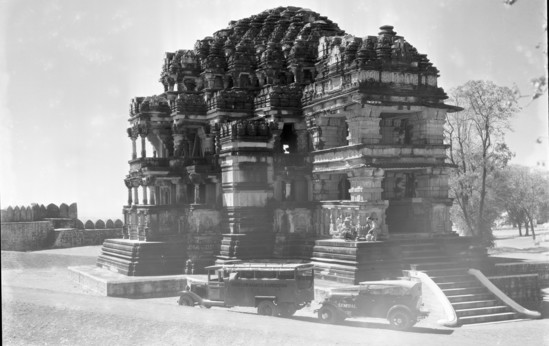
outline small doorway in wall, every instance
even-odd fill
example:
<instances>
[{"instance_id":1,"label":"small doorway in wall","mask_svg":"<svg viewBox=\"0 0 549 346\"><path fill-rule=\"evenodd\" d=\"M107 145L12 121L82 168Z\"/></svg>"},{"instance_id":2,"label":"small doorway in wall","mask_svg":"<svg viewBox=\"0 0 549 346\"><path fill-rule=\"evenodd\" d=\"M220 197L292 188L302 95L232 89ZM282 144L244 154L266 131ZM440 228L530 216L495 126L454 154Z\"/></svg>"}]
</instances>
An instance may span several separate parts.
<instances>
[{"instance_id":1,"label":"small doorway in wall","mask_svg":"<svg viewBox=\"0 0 549 346\"><path fill-rule=\"evenodd\" d=\"M351 198L349 190L350 190L350 182L347 177L342 177L338 185L338 191L339 191L338 195L338 199L341 200L350 200Z\"/></svg>"},{"instance_id":2,"label":"small doorway in wall","mask_svg":"<svg viewBox=\"0 0 549 346\"><path fill-rule=\"evenodd\" d=\"M297 152L297 136L294 130L294 125L290 123L285 123L282 130L280 137L280 141L282 146L283 152L287 154Z\"/></svg>"}]
</instances>

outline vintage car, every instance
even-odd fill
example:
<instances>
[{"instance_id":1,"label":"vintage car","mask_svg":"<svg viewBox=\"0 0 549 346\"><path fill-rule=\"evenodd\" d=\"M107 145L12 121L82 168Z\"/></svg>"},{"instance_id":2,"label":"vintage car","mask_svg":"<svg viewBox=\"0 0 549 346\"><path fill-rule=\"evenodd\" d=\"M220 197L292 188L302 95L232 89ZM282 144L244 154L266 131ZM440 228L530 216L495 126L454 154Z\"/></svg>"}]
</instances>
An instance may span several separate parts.
<instances>
[{"instance_id":1,"label":"vintage car","mask_svg":"<svg viewBox=\"0 0 549 346\"><path fill-rule=\"evenodd\" d=\"M410 328L422 318L426 316L427 312L421 310L422 302L421 283L404 280L387 280L383 281L362 282L357 285L330 289L328 294L322 303L322 307L318 311L318 317L322 322L331 323L338 323L349 317L372 317L388 319L391 325L396 329L402 330Z\"/></svg>"},{"instance_id":2,"label":"vintage car","mask_svg":"<svg viewBox=\"0 0 549 346\"><path fill-rule=\"evenodd\" d=\"M197 305L208 308L212 306L220 306L224 307L241 306L256 307L258 314L274 316L289 317L308 304L314 299L314 277L313 264L295 263L252 262L254 263L236 263L206 267L208 272L207 281L191 277L187 277L187 286L185 290L180 292L179 305L193 306Z\"/></svg>"}]
</instances>

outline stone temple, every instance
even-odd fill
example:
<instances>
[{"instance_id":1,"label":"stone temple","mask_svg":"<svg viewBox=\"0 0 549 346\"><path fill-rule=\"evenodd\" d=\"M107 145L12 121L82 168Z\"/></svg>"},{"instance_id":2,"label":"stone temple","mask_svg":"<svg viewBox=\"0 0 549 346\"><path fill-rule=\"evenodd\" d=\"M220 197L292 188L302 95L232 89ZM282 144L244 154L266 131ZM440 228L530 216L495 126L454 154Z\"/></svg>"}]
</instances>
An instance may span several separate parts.
<instances>
[{"instance_id":1,"label":"stone temple","mask_svg":"<svg viewBox=\"0 0 549 346\"><path fill-rule=\"evenodd\" d=\"M376 36L357 37L347 34L326 17L307 9L292 7L279 7L236 21L196 43L194 48L166 53L160 77L163 88L159 95L132 98L127 133L133 147L126 183L129 198L124 208L124 239L106 240L97 265L129 275L153 275L200 272L205 266L236 259L286 259L311 261L317 265L319 278L346 282L389 277L410 263L414 255L423 259L460 256L471 250L472 239L453 234L449 214L452 201L448 196L448 178L451 165L447 164L443 130L446 113L461 110L444 102L448 95L437 84L438 71L424 54L420 53L390 26L382 26ZM379 234L376 241L347 241L332 238L331 233L347 219L354 229L361 229L369 217L376 220Z\"/></svg>"}]
</instances>

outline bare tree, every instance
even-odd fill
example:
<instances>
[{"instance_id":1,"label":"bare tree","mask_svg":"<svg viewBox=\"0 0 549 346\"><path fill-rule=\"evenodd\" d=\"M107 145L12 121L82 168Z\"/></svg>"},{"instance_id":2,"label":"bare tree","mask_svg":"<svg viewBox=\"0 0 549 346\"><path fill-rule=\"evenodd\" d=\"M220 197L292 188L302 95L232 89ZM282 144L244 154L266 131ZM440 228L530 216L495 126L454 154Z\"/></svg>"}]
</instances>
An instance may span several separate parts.
<instances>
[{"instance_id":1,"label":"bare tree","mask_svg":"<svg viewBox=\"0 0 549 346\"><path fill-rule=\"evenodd\" d=\"M491 225L496 214L486 208L488 182L491 175L495 170L505 167L512 155L504 140L504 134L509 128L510 118L519 111L516 98L511 88L497 86L491 81L471 81L453 90L450 94L453 103L463 108L463 112L447 113L447 131L446 136L449 146L449 161L454 164L456 168L450 182L451 192L459 208L458 219L458 224L463 224L467 234L479 236L487 243L492 243Z\"/></svg>"}]
</instances>

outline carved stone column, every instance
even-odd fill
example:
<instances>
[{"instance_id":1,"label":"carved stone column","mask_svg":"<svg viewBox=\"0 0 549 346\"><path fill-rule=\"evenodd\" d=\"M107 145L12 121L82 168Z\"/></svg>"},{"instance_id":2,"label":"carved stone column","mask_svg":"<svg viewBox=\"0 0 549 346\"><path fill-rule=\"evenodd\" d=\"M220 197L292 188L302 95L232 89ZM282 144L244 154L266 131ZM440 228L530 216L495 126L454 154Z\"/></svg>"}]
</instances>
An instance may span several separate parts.
<instances>
[{"instance_id":1,"label":"carved stone column","mask_svg":"<svg viewBox=\"0 0 549 346\"><path fill-rule=\"evenodd\" d=\"M444 130L443 130L446 118L446 110L435 109L431 108L427 108L412 117L412 143L417 144L430 144L439 145L443 144L444 138Z\"/></svg>"},{"instance_id":2,"label":"carved stone column","mask_svg":"<svg viewBox=\"0 0 549 346\"><path fill-rule=\"evenodd\" d=\"M382 199L381 195L383 190L382 186L382 182L384 174L384 170L377 168L367 168L356 168L347 173L348 175L351 187L349 191L351 196L351 201L359 202L378 201Z\"/></svg>"},{"instance_id":3,"label":"carved stone column","mask_svg":"<svg viewBox=\"0 0 549 346\"><path fill-rule=\"evenodd\" d=\"M146 136L145 134L141 134L141 156L142 158L146 158Z\"/></svg>"},{"instance_id":4,"label":"carved stone column","mask_svg":"<svg viewBox=\"0 0 549 346\"><path fill-rule=\"evenodd\" d=\"M128 190L128 206L131 206L133 202L132 197L132 188L131 181L127 180L125 180L125 184Z\"/></svg>"},{"instance_id":5,"label":"carved stone column","mask_svg":"<svg viewBox=\"0 0 549 346\"><path fill-rule=\"evenodd\" d=\"M151 205L156 205L156 186L154 185L153 184L150 188L150 201Z\"/></svg>"},{"instance_id":6,"label":"carved stone column","mask_svg":"<svg viewBox=\"0 0 549 346\"><path fill-rule=\"evenodd\" d=\"M135 183L133 184L134 194L134 200L137 205L139 202L139 196L138 187L139 185Z\"/></svg>"},{"instance_id":7,"label":"carved stone column","mask_svg":"<svg viewBox=\"0 0 549 346\"><path fill-rule=\"evenodd\" d=\"M136 138L131 138L132 142L132 159L137 159L137 151Z\"/></svg>"},{"instance_id":8,"label":"carved stone column","mask_svg":"<svg viewBox=\"0 0 549 346\"><path fill-rule=\"evenodd\" d=\"M349 145L364 144L376 144L381 141L380 126L380 118L381 108L367 105L363 105L362 108L356 108L352 109L347 113L346 118L348 124L349 134Z\"/></svg>"},{"instance_id":9,"label":"carved stone column","mask_svg":"<svg viewBox=\"0 0 549 346\"><path fill-rule=\"evenodd\" d=\"M138 135L138 128L135 126L132 127L127 129L128 136L129 136L132 142L132 160L136 159L137 157L137 153L136 142Z\"/></svg>"},{"instance_id":10,"label":"carved stone column","mask_svg":"<svg viewBox=\"0 0 549 346\"><path fill-rule=\"evenodd\" d=\"M148 200L147 197L148 193L148 189L147 185L142 184L144 185L142 185L143 191L143 204L146 205L148 204Z\"/></svg>"},{"instance_id":11,"label":"carved stone column","mask_svg":"<svg viewBox=\"0 0 549 346\"><path fill-rule=\"evenodd\" d=\"M305 129L300 129L295 131L297 136L297 152L300 153L307 153L308 151L309 138L308 137L308 131Z\"/></svg>"},{"instance_id":12,"label":"carved stone column","mask_svg":"<svg viewBox=\"0 0 549 346\"><path fill-rule=\"evenodd\" d=\"M322 130L318 123L318 116L309 116L306 121L307 123L307 129L309 133L309 139L314 150L320 150L324 149L324 142L322 139Z\"/></svg>"}]
</instances>

